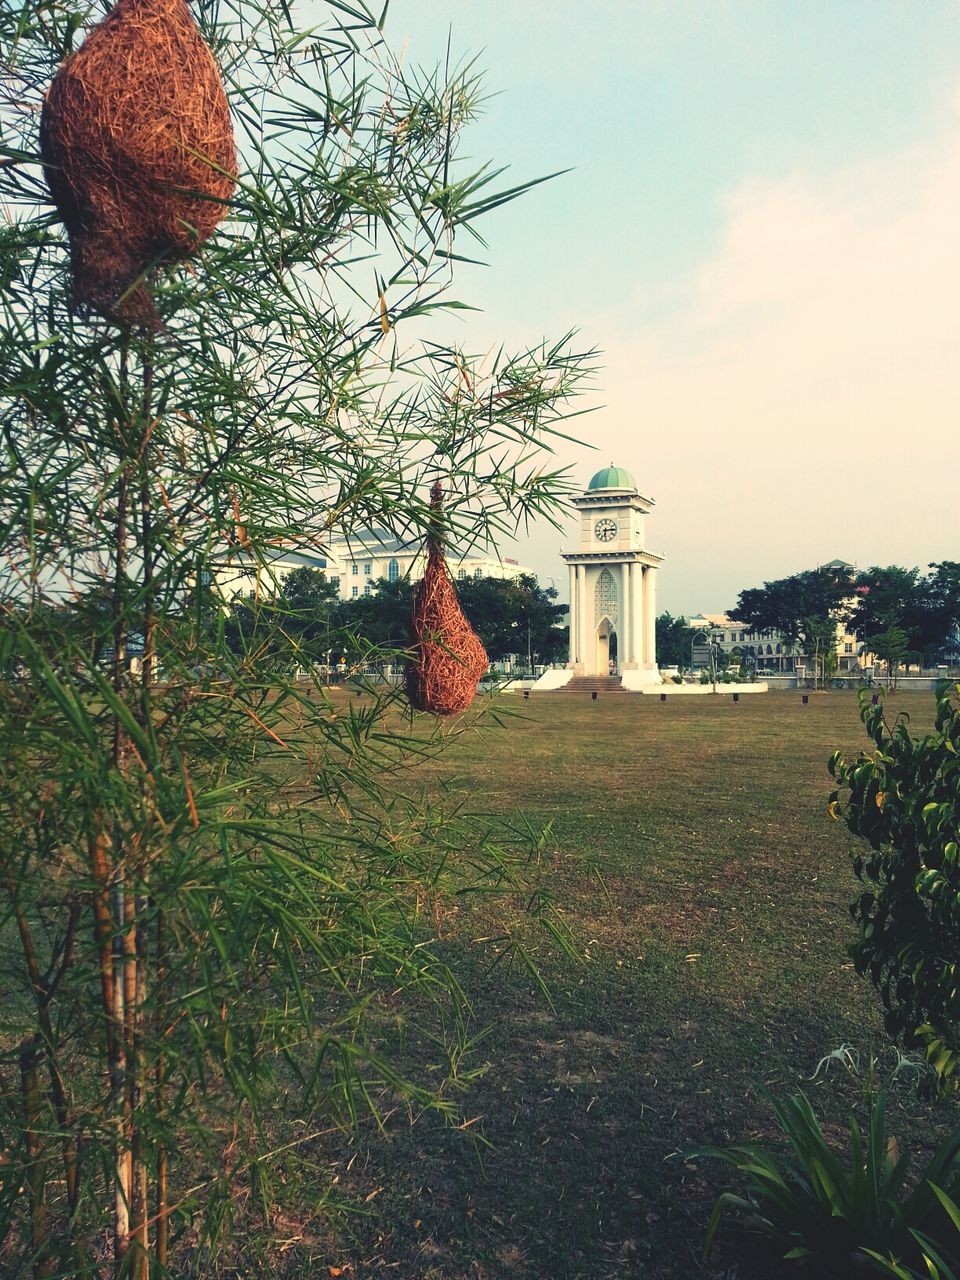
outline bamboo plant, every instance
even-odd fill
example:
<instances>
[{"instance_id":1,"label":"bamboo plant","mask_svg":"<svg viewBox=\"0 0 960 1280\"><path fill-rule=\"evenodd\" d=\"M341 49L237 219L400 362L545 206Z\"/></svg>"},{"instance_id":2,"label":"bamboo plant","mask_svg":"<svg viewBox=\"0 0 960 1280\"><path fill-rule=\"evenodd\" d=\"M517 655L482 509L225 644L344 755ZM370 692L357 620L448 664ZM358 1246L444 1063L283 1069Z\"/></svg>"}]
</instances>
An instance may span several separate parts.
<instances>
[{"instance_id":1,"label":"bamboo plant","mask_svg":"<svg viewBox=\"0 0 960 1280\"><path fill-rule=\"evenodd\" d=\"M482 887L503 894L505 914L546 910L533 885L538 835L505 836L466 816L439 810L409 767L457 736L413 721L393 688L372 688L354 702L333 701L318 679L297 679L281 610L236 653L224 639L223 566L251 565L272 592L271 553L282 544L322 549L331 531L375 524L399 536L426 534L431 481L442 476L452 537L489 544L531 517L560 512L564 479L543 460L591 361L566 339L481 363L442 342L457 237L523 189L462 167L456 147L481 98L471 66L426 73L404 68L364 0L298 8L284 0L200 0L194 11L224 70L241 152L240 184L228 220L192 268L156 273L150 282L165 324L157 336L123 332L70 310L65 235L46 199L35 135L40 100L58 64L102 9L79 1L14 0L0 11L0 192L8 217L0 228L0 615L0 899L0 1270L9 1275L179 1275L228 1229L238 1180L268 1193L274 1111L295 1085L297 1116L348 1120L383 1096L448 1108L444 1089L413 1081L385 1051L382 1010L403 996L440 1007L450 1036L467 1036L457 981L431 943L424 895Z\"/></svg>"}]
</instances>

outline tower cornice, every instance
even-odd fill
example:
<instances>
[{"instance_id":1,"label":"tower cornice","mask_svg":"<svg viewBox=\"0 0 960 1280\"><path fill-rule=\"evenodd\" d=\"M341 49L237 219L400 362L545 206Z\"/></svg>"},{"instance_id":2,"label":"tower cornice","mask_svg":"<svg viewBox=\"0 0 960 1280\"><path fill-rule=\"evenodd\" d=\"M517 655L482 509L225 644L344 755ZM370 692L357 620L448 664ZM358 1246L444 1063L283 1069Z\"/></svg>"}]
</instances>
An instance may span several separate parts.
<instances>
[{"instance_id":1,"label":"tower cornice","mask_svg":"<svg viewBox=\"0 0 960 1280\"><path fill-rule=\"evenodd\" d=\"M662 563L665 557L645 550L621 550L610 549L601 551L560 552L561 557L567 564L620 564L628 562L637 563L655 567Z\"/></svg>"},{"instance_id":2,"label":"tower cornice","mask_svg":"<svg viewBox=\"0 0 960 1280\"><path fill-rule=\"evenodd\" d=\"M655 505L655 501L635 491L604 490L584 493L570 499L571 503L581 509L585 509L608 506L626 506L644 513L649 512Z\"/></svg>"}]
</instances>

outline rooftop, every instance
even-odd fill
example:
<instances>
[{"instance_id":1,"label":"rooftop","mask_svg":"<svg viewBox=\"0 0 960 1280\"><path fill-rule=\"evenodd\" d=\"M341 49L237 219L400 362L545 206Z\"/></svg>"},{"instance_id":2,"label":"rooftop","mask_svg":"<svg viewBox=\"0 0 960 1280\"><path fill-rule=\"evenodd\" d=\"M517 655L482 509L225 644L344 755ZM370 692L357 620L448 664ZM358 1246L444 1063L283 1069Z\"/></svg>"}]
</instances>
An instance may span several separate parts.
<instances>
[{"instance_id":1,"label":"rooftop","mask_svg":"<svg viewBox=\"0 0 960 1280\"><path fill-rule=\"evenodd\" d=\"M590 490L611 489L636 491L637 487L632 475L625 469L611 465L597 472L591 479L587 487Z\"/></svg>"}]
</instances>

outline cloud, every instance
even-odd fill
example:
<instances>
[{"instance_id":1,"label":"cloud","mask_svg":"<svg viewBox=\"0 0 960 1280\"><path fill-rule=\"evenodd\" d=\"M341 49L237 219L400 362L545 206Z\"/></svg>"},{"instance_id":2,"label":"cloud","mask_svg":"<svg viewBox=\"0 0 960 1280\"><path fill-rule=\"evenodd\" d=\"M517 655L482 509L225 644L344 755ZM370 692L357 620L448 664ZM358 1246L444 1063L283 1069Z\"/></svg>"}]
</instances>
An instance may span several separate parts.
<instances>
[{"instance_id":1,"label":"cloud","mask_svg":"<svg viewBox=\"0 0 960 1280\"><path fill-rule=\"evenodd\" d=\"M636 472L639 485L659 500L650 539L669 556L661 581L675 609L732 605L737 589L839 556L862 563L917 563L960 555L960 519L955 498L960 413L960 121L952 115L948 132L936 142L871 160L838 174L797 173L785 180L746 179L723 202L716 250L673 289L667 305L607 346L606 411L593 420L598 445Z\"/></svg>"}]
</instances>

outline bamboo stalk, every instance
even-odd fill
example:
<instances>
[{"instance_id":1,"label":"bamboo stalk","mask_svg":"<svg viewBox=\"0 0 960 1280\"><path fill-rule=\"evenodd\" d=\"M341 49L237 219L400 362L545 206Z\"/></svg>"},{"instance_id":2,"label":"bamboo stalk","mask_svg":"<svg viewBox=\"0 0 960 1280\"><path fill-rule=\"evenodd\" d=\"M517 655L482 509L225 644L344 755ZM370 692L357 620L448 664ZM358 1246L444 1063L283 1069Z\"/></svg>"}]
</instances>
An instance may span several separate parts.
<instances>
[{"instance_id":1,"label":"bamboo stalk","mask_svg":"<svg viewBox=\"0 0 960 1280\"><path fill-rule=\"evenodd\" d=\"M144 1042L144 1011L147 993L147 968L148 952L147 929L143 920L147 901L141 897L138 901L136 936L138 964L135 997L135 1008L133 1048L135 1073L132 1100L135 1117L139 1117L143 1100L142 1095L146 1082L146 1058ZM133 1190L134 1214L133 1240L136 1251L133 1274L135 1280L149 1280L149 1245L147 1224L149 1208L149 1197L147 1152L142 1125L137 1123L134 1130L133 1160L134 1164Z\"/></svg>"},{"instance_id":2,"label":"bamboo stalk","mask_svg":"<svg viewBox=\"0 0 960 1280\"><path fill-rule=\"evenodd\" d=\"M167 1270L169 1252L169 1209L167 1155L166 1147L161 1140L157 1158L156 1191L156 1216L157 1220L156 1239L156 1258L163 1275ZM158 989L162 989L166 976L166 942L163 910L157 912L155 976ZM161 1048L158 1054L155 1071L156 1102L162 1116L166 1090L166 1057Z\"/></svg>"},{"instance_id":3,"label":"bamboo stalk","mask_svg":"<svg viewBox=\"0 0 960 1280\"><path fill-rule=\"evenodd\" d=\"M111 1068L111 1108L116 1127L114 1206L114 1275L118 1280L125 1270L125 1261L130 1242L130 1219L133 1186L132 1145L132 1110L127 1082L132 1064L127 1012L133 1002L127 999L128 991L135 992L136 957L128 954L127 940L129 929L124 851L119 838L111 886L113 997L111 1013L114 1035ZM129 478L129 437L126 422L119 441L120 466L117 483L117 503L114 538L115 566L113 592L114 690L121 697L126 683L127 630L126 597ZM114 716L113 764L119 775L126 776L129 748L126 731L119 716ZM120 357L120 396L122 407L127 403L128 375L128 352L125 344Z\"/></svg>"},{"instance_id":4,"label":"bamboo stalk","mask_svg":"<svg viewBox=\"0 0 960 1280\"><path fill-rule=\"evenodd\" d=\"M126 1085L124 1028L125 1024L123 957L123 935L121 927L115 927L112 948L113 984L113 1006L111 1012L114 1029L114 1052L111 1067L111 1111L115 1119L116 1143L114 1158L114 1270L118 1280L122 1272L130 1238L130 1213L132 1194L132 1170L130 1121ZM122 925L124 913L124 894L122 870L118 868L112 889L114 921Z\"/></svg>"},{"instance_id":5,"label":"bamboo stalk","mask_svg":"<svg viewBox=\"0 0 960 1280\"><path fill-rule=\"evenodd\" d=\"M41 1099L38 1074L38 1062L42 1052L42 1041L38 1034L23 1041L20 1048L20 1074L25 1126L25 1140L27 1157L26 1184L30 1206L32 1269L33 1277L45 1277L51 1274L51 1259L48 1253L49 1242L45 1201L45 1165L40 1134L43 1128Z\"/></svg>"},{"instance_id":6,"label":"bamboo stalk","mask_svg":"<svg viewBox=\"0 0 960 1280\"><path fill-rule=\"evenodd\" d=\"M65 1084L57 1056L50 1007L57 988L71 964L74 938L80 909L72 903L58 971L50 978L45 980L41 974L29 923L19 902L15 882L8 878L6 887L13 905L28 973L37 1006L37 1015L43 1047L42 1055L46 1061L57 1124L62 1136L64 1168L70 1222L66 1250L69 1255L74 1246L75 1221L79 1198L79 1178L77 1144L71 1129L70 1108Z\"/></svg>"},{"instance_id":7,"label":"bamboo stalk","mask_svg":"<svg viewBox=\"0 0 960 1280\"><path fill-rule=\"evenodd\" d=\"M153 680L156 623L154 606L152 516L150 483L150 442L154 426L152 418L153 364L152 340L148 335L142 359L143 369L142 432L139 450L140 487L139 491L144 612L143 636L144 644L141 671L141 721L146 727L152 716L150 692ZM143 1091L146 1086L145 1009L148 985L147 972L149 945L147 927L141 920L146 911L148 837L144 831L139 837L137 920L133 934L135 969L133 977L131 1024L130 1102L133 1117L139 1119ZM146 1144L141 1123L136 1123L132 1144L134 1208L133 1238L136 1250L132 1280L149 1280L149 1186Z\"/></svg>"},{"instance_id":8,"label":"bamboo stalk","mask_svg":"<svg viewBox=\"0 0 960 1280\"><path fill-rule=\"evenodd\" d=\"M135 1121L139 1103L136 1048L138 1011L137 1000L139 967L137 949L136 907L135 888L127 882L125 873L118 905L118 918L122 915L123 929L120 941L123 1000L122 1011L123 1074L122 1081L123 1175L127 1215L128 1249L137 1236L136 1155L138 1144ZM135 1260L133 1276L139 1280Z\"/></svg>"}]
</instances>

